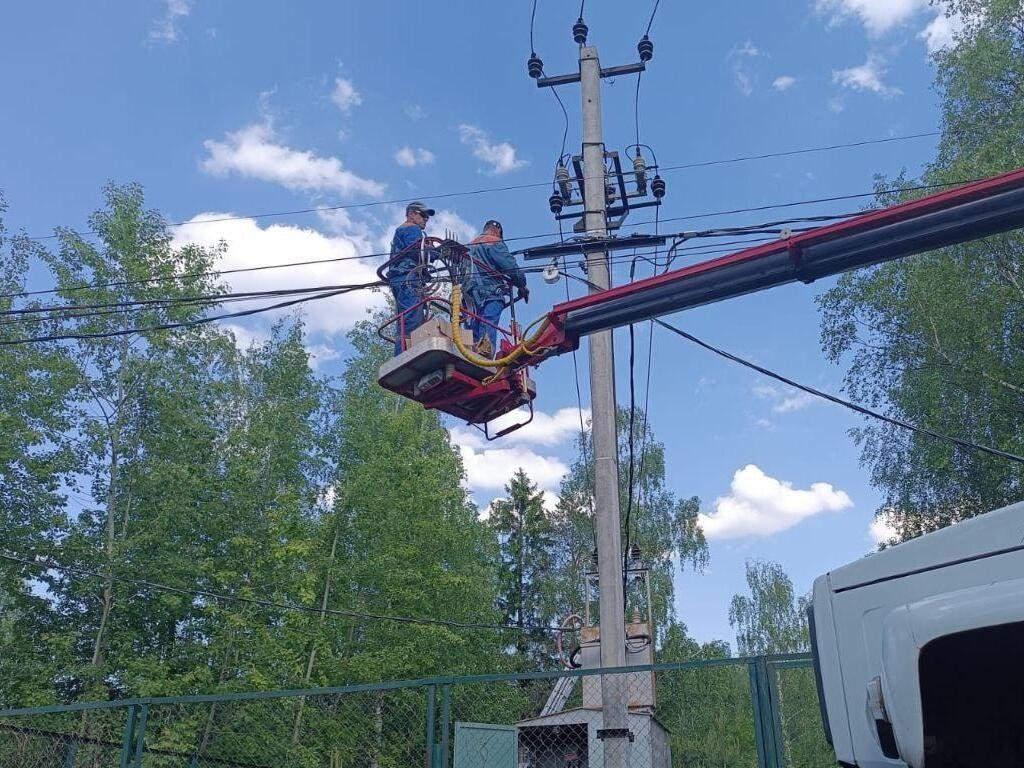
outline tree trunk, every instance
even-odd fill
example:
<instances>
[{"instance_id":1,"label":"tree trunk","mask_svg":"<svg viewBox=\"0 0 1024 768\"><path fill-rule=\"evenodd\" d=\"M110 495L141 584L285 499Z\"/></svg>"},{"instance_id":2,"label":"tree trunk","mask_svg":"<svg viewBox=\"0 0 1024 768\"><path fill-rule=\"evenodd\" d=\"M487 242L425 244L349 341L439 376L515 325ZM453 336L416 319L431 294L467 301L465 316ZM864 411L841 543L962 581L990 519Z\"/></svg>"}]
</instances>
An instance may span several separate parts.
<instances>
[{"instance_id":1,"label":"tree trunk","mask_svg":"<svg viewBox=\"0 0 1024 768\"><path fill-rule=\"evenodd\" d=\"M217 702L212 702L197 752L197 756L201 758L205 753L212 735L212 731L215 721L217 710ZM228 665L233 648L233 644L234 640L233 636L229 636L223 659L218 674L218 690L227 678Z\"/></svg>"},{"instance_id":2,"label":"tree trunk","mask_svg":"<svg viewBox=\"0 0 1024 768\"><path fill-rule=\"evenodd\" d=\"M120 463L120 436L122 425L125 367L128 350L129 339L127 335L122 337L116 384L115 411L113 425L107 424L110 431L110 459L108 465L108 474L106 537L104 552L106 559L106 577L103 594L101 618L95 639L91 663L94 668L94 682L98 684L102 678L103 645L113 603L113 581L114 547L116 534L115 517L117 499Z\"/></svg>"},{"instance_id":3,"label":"tree trunk","mask_svg":"<svg viewBox=\"0 0 1024 768\"><path fill-rule=\"evenodd\" d=\"M375 697L373 717L373 728L374 740L369 764L369 768L380 768L380 760L382 748L383 724L383 693L378 693Z\"/></svg>"},{"instance_id":4,"label":"tree trunk","mask_svg":"<svg viewBox=\"0 0 1024 768\"><path fill-rule=\"evenodd\" d=\"M339 535L339 531L336 523L325 577L318 621L318 629L322 627L325 617L330 588L330 583ZM309 686L317 652L317 639L315 636L311 644L303 680L303 688ZM298 706L293 727L292 744L297 745L306 696L299 698Z\"/></svg>"}]
</instances>

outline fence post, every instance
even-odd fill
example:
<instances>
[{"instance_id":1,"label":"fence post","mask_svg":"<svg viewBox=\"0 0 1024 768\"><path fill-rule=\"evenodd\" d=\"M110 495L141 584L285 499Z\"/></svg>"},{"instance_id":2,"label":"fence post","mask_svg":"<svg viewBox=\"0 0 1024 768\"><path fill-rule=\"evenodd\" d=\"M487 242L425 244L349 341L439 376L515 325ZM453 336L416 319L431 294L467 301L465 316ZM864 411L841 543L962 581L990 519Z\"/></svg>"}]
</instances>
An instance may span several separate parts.
<instances>
[{"instance_id":1,"label":"fence post","mask_svg":"<svg viewBox=\"0 0 1024 768\"><path fill-rule=\"evenodd\" d=\"M445 684L442 689L441 728L441 755L440 766L435 766L432 768L448 768L449 762L449 747L451 715L451 685Z\"/></svg>"},{"instance_id":2,"label":"fence post","mask_svg":"<svg viewBox=\"0 0 1024 768\"><path fill-rule=\"evenodd\" d=\"M132 754L134 747L134 742L137 713L137 709L135 705L130 705L127 709L125 722L122 737L122 745L120 761L120 768L132 768L133 761Z\"/></svg>"},{"instance_id":3,"label":"fence post","mask_svg":"<svg viewBox=\"0 0 1024 768\"><path fill-rule=\"evenodd\" d=\"M123 731L120 768L141 768L143 759L145 730L149 711L149 704L133 705L128 706L127 715Z\"/></svg>"},{"instance_id":4,"label":"fence post","mask_svg":"<svg viewBox=\"0 0 1024 768\"><path fill-rule=\"evenodd\" d=\"M149 704L141 705L135 728L135 744L134 753L132 757L132 768L142 768L145 743L144 744L145 731L148 719L149 709Z\"/></svg>"},{"instance_id":5,"label":"fence post","mask_svg":"<svg viewBox=\"0 0 1024 768\"><path fill-rule=\"evenodd\" d=\"M426 732L426 756L426 768L433 768L434 750L436 723L436 685L430 685L427 689Z\"/></svg>"},{"instance_id":6,"label":"fence post","mask_svg":"<svg viewBox=\"0 0 1024 768\"><path fill-rule=\"evenodd\" d=\"M771 717L771 698L769 690L766 661L762 656L748 662L754 725L759 768L783 768L778 758L778 751Z\"/></svg>"},{"instance_id":7,"label":"fence post","mask_svg":"<svg viewBox=\"0 0 1024 768\"><path fill-rule=\"evenodd\" d=\"M79 747L79 743L75 741L71 741L67 746L64 759L63 768L75 768L77 753Z\"/></svg>"},{"instance_id":8,"label":"fence post","mask_svg":"<svg viewBox=\"0 0 1024 768\"><path fill-rule=\"evenodd\" d=\"M786 764L785 745L781 716L781 700L778 673L779 667L776 663L766 662L765 671L768 686L771 722L776 755L776 762L779 768L785 768Z\"/></svg>"}]
</instances>

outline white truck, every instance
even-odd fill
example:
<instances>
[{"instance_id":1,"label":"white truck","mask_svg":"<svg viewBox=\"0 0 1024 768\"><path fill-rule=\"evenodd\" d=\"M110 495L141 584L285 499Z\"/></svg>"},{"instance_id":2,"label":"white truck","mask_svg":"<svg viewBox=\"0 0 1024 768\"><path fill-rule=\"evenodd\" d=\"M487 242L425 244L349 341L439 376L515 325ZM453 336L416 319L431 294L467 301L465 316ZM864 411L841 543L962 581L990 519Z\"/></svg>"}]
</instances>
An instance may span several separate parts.
<instances>
[{"instance_id":1,"label":"white truck","mask_svg":"<svg viewBox=\"0 0 1024 768\"><path fill-rule=\"evenodd\" d=\"M882 768L905 765L914 768L995 768L1024 766L1024 501L957 524L869 556L821 576L814 582L810 624L813 654L825 729L841 767Z\"/></svg>"}]
</instances>

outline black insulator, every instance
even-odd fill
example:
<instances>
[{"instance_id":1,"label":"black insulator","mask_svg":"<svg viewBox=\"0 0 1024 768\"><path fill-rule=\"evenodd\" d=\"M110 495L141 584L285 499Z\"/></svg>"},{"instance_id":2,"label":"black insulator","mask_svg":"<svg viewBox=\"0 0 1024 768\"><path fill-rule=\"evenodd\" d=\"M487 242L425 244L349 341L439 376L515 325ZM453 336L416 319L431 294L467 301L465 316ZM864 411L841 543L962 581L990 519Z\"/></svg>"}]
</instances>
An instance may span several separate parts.
<instances>
[{"instance_id":1,"label":"black insulator","mask_svg":"<svg viewBox=\"0 0 1024 768\"><path fill-rule=\"evenodd\" d=\"M666 193L666 182L657 174L651 182L651 190L654 197L660 199L664 197Z\"/></svg>"},{"instance_id":2,"label":"black insulator","mask_svg":"<svg viewBox=\"0 0 1024 768\"><path fill-rule=\"evenodd\" d=\"M581 16L573 26L572 29L574 41L579 45L586 45L589 28L584 22Z\"/></svg>"},{"instance_id":3,"label":"black insulator","mask_svg":"<svg viewBox=\"0 0 1024 768\"><path fill-rule=\"evenodd\" d=\"M637 48L641 62L645 63L649 61L653 58L654 45L647 35L644 35L639 42Z\"/></svg>"},{"instance_id":4,"label":"black insulator","mask_svg":"<svg viewBox=\"0 0 1024 768\"><path fill-rule=\"evenodd\" d=\"M563 201L561 196L557 191L549 197L549 207L551 212L556 215L562 212L563 206Z\"/></svg>"},{"instance_id":5,"label":"black insulator","mask_svg":"<svg viewBox=\"0 0 1024 768\"><path fill-rule=\"evenodd\" d=\"M528 73L531 78L538 79L543 75L543 61L533 52L527 62Z\"/></svg>"}]
</instances>

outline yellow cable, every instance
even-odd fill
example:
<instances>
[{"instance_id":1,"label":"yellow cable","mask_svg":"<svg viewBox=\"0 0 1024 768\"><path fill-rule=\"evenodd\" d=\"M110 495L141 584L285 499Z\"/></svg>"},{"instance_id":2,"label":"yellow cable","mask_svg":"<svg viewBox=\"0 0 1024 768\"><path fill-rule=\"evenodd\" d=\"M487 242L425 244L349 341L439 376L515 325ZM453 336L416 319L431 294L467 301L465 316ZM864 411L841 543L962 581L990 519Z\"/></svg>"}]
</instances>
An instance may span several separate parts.
<instances>
[{"instance_id":1,"label":"yellow cable","mask_svg":"<svg viewBox=\"0 0 1024 768\"><path fill-rule=\"evenodd\" d=\"M460 321L461 309L461 285L453 284L451 300L452 308L452 317L451 321L452 339L461 355L468 361L482 367L499 367L506 366L529 353L529 345L539 340L540 336L546 329L549 323L547 316L543 316L533 323L530 328L540 323L540 327L530 339L521 341L512 351L502 358L490 359L478 356L466 347L461 337Z\"/></svg>"}]
</instances>

